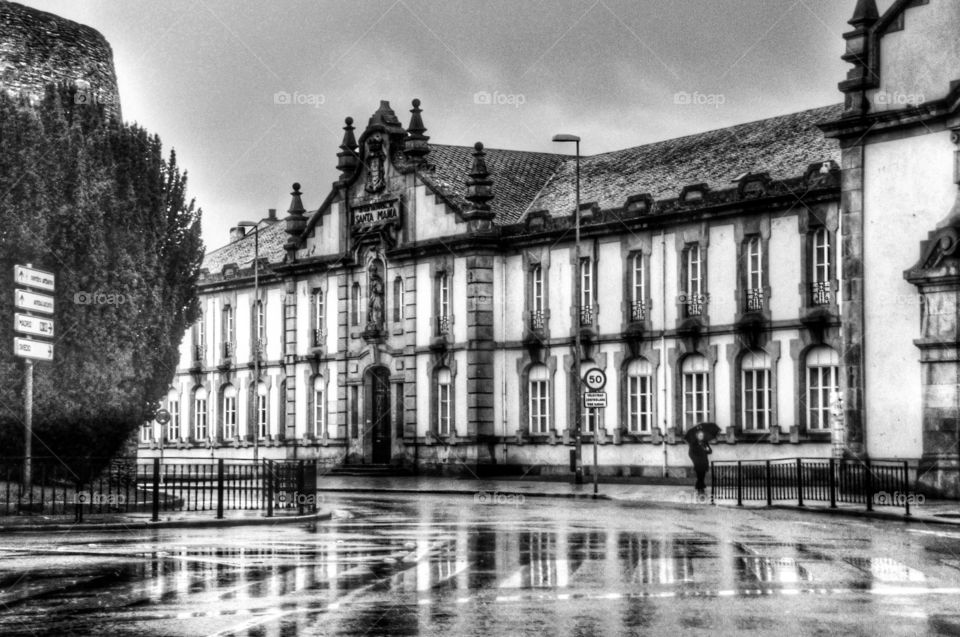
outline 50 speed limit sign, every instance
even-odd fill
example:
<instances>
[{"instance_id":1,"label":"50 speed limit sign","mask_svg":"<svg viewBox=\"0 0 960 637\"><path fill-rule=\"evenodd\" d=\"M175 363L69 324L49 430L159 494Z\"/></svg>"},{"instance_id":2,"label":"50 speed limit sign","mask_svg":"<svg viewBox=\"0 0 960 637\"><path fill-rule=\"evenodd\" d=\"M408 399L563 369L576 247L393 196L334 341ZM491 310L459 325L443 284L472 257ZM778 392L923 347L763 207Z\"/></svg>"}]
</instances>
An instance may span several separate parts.
<instances>
[{"instance_id":1,"label":"50 speed limit sign","mask_svg":"<svg viewBox=\"0 0 960 637\"><path fill-rule=\"evenodd\" d=\"M583 381L588 388L595 391L602 389L605 385L607 379L605 373L600 369L595 367L588 370L584 376Z\"/></svg>"}]
</instances>

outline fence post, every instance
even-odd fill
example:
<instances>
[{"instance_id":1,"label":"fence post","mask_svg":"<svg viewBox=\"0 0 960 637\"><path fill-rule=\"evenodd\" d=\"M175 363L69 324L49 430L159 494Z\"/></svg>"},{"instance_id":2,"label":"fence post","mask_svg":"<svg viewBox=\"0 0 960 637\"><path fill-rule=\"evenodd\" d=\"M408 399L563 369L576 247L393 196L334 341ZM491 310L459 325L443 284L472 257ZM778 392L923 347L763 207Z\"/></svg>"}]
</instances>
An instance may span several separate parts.
<instances>
[{"instance_id":1,"label":"fence post","mask_svg":"<svg viewBox=\"0 0 960 637\"><path fill-rule=\"evenodd\" d=\"M767 460L765 463L765 472L766 494L767 506L772 506L772 495L771 472L771 461Z\"/></svg>"},{"instance_id":2,"label":"fence post","mask_svg":"<svg viewBox=\"0 0 960 637\"><path fill-rule=\"evenodd\" d=\"M153 465L152 504L152 521L155 522L159 521L160 501L159 503L160 491L160 486L159 481L161 468L159 458L153 458Z\"/></svg>"},{"instance_id":3,"label":"fence post","mask_svg":"<svg viewBox=\"0 0 960 637\"><path fill-rule=\"evenodd\" d=\"M829 478L830 500L830 508L837 508L836 499L836 490L837 486L836 481L836 460L832 456L829 460Z\"/></svg>"},{"instance_id":4,"label":"fence post","mask_svg":"<svg viewBox=\"0 0 960 637\"><path fill-rule=\"evenodd\" d=\"M266 487L267 503L267 517L273 517L273 512L274 499L273 488L272 469L271 465L272 461L264 459L263 461L264 481Z\"/></svg>"},{"instance_id":5,"label":"fence post","mask_svg":"<svg viewBox=\"0 0 960 637\"><path fill-rule=\"evenodd\" d=\"M905 496L905 516L910 516L910 499L913 495L909 490L909 472L908 461L903 461L903 478L902 483Z\"/></svg>"},{"instance_id":6,"label":"fence post","mask_svg":"<svg viewBox=\"0 0 960 637\"><path fill-rule=\"evenodd\" d=\"M736 483L737 499L737 506L743 506L742 493L742 461L737 461L737 479Z\"/></svg>"},{"instance_id":7,"label":"fence post","mask_svg":"<svg viewBox=\"0 0 960 637\"><path fill-rule=\"evenodd\" d=\"M222 459L218 459L217 472L217 519L223 519L224 515L224 460Z\"/></svg>"},{"instance_id":8,"label":"fence post","mask_svg":"<svg viewBox=\"0 0 960 637\"><path fill-rule=\"evenodd\" d=\"M711 496L710 503L713 504L715 503L716 483L716 462L711 462L710 472L711 478Z\"/></svg>"},{"instance_id":9,"label":"fence post","mask_svg":"<svg viewBox=\"0 0 960 637\"><path fill-rule=\"evenodd\" d=\"M873 490L872 471L870 461L868 460L864 463L865 471L864 484L866 492L866 511L873 511Z\"/></svg>"},{"instance_id":10,"label":"fence post","mask_svg":"<svg viewBox=\"0 0 960 637\"><path fill-rule=\"evenodd\" d=\"M796 461L797 481L797 488L798 506L804 506L803 497L803 482L802 459L797 457Z\"/></svg>"}]
</instances>

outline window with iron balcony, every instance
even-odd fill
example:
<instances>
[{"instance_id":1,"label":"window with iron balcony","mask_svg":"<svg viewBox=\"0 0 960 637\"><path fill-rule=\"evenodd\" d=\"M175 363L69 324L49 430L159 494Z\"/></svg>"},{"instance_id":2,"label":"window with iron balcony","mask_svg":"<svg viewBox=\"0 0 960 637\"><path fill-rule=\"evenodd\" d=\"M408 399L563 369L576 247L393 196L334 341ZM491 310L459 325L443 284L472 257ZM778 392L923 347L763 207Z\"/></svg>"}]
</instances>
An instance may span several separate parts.
<instances>
[{"instance_id":1,"label":"window with iron balcony","mask_svg":"<svg viewBox=\"0 0 960 637\"><path fill-rule=\"evenodd\" d=\"M830 305L832 302L832 291L830 283L826 281L816 281L811 284L811 304L815 306L821 306Z\"/></svg>"},{"instance_id":2,"label":"window with iron balcony","mask_svg":"<svg viewBox=\"0 0 960 637\"><path fill-rule=\"evenodd\" d=\"M437 332L438 336L443 336L449 334L449 314L450 302L449 277L447 273L443 272L437 277Z\"/></svg>"},{"instance_id":3,"label":"window with iron balcony","mask_svg":"<svg viewBox=\"0 0 960 637\"><path fill-rule=\"evenodd\" d=\"M447 315L442 315L438 317L437 324L438 335L447 335L449 332L449 319Z\"/></svg>"},{"instance_id":4,"label":"window with iron balcony","mask_svg":"<svg viewBox=\"0 0 960 637\"><path fill-rule=\"evenodd\" d=\"M630 320L633 322L637 322L644 321L647 316L646 304L643 302L635 301L631 303L630 314Z\"/></svg>"},{"instance_id":5,"label":"window with iron balcony","mask_svg":"<svg viewBox=\"0 0 960 637\"><path fill-rule=\"evenodd\" d=\"M579 320L581 326L591 326L593 323L593 273L592 260L589 258L582 258L580 265L580 293Z\"/></svg>"},{"instance_id":6,"label":"window with iron balcony","mask_svg":"<svg viewBox=\"0 0 960 637\"><path fill-rule=\"evenodd\" d=\"M708 298L703 292L703 264L700 244L694 243L689 245L684 249L683 262L685 273L683 284L684 294L681 295L680 300L684 307L685 318L704 316Z\"/></svg>"},{"instance_id":7,"label":"window with iron balcony","mask_svg":"<svg viewBox=\"0 0 960 637\"><path fill-rule=\"evenodd\" d=\"M832 275L831 242L830 232L824 227L819 227L809 236L810 256L810 277L811 305L816 306L830 305L833 301L831 282Z\"/></svg>"},{"instance_id":8,"label":"window with iron balcony","mask_svg":"<svg viewBox=\"0 0 960 637\"><path fill-rule=\"evenodd\" d=\"M760 236L752 236L743 247L746 267L746 285L744 303L744 311L749 312L759 312L764 310L764 288L763 245Z\"/></svg>"}]
</instances>

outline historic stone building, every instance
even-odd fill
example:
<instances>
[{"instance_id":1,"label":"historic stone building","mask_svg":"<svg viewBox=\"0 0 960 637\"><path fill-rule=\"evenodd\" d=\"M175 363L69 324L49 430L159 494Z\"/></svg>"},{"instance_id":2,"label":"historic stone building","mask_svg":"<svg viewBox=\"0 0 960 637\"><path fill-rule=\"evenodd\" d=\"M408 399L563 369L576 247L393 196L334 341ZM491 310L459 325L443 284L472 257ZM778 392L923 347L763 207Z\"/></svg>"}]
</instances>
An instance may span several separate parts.
<instances>
[{"instance_id":1,"label":"historic stone building","mask_svg":"<svg viewBox=\"0 0 960 637\"><path fill-rule=\"evenodd\" d=\"M145 427L140 453L200 457L327 458L334 462L414 464L429 469L479 473L494 465L566 473L578 419L585 445L597 441L603 473L655 473L689 466L681 433L699 421L716 421L723 429L713 457L719 460L851 454L911 459L929 491L955 491L959 368L956 340L960 268L954 253L960 231L951 130L957 130L960 6L945 0L899 0L881 17L873 0L858 2L845 58L853 64L842 104L589 157L580 161L581 262L573 258L576 163L572 156L431 144L417 99L405 128L386 101L359 131L348 117L336 161L341 175L327 193L305 193L294 183L290 208L282 220L272 212L251 231L233 228L229 244L207 254L201 284L203 318L183 340L181 365L166 401L174 419L163 432ZM608 408L579 413L578 376L592 366L606 371ZM897 104L897 91L923 92L922 103ZM259 245L260 302L253 295L255 243ZM576 332L581 336L581 370L573 369ZM314 211L302 201L326 195Z\"/></svg>"}]
</instances>

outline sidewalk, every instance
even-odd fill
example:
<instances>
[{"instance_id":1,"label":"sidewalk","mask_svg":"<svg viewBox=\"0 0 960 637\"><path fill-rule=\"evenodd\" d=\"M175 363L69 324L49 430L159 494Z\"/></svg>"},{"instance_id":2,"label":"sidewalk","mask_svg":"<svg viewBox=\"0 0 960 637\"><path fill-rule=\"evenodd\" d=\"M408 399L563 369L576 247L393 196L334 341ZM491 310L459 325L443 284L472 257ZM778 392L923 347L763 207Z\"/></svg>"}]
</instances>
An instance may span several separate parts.
<instances>
[{"instance_id":1,"label":"sidewalk","mask_svg":"<svg viewBox=\"0 0 960 637\"><path fill-rule=\"evenodd\" d=\"M51 516L37 515L0 517L0 533L9 532L43 532L129 530L172 528L219 528L239 526L284 524L308 522L331 519L332 511L320 508L316 513L308 514L302 516L283 513L268 517L260 510L226 511L224 519L217 520L214 511L162 513L158 522L152 522L150 513L85 515L82 523L74 523L72 516Z\"/></svg>"},{"instance_id":2,"label":"sidewalk","mask_svg":"<svg viewBox=\"0 0 960 637\"><path fill-rule=\"evenodd\" d=\"M457 495L466 495L480 498L497 494L529 497L590 499L594 497L594 487L590 477L586 475L584 484L576 485L570 480L542 480L535 476L523 478L507 477L492 479L478 479L418 476L414 477L348 477L324 476L317 487L320 493L377 493ZM873 511L867 511L865 505L838 503L837 508L831 509L828 502L805 502L805 506L798 506L795 501L777 501L769 508L898 521L960 526L960 501L926 500L923 504L911 505L909 517L903 507L875 506ZM692 486L692 480L629 478L606 483L601 476L597 499L630 502L647 502L677 507L710 506L709 486L705 498L698 498ZM745 501L743 507L737 507L735 500L717 500L716 506L757 510L767 509L764 501Z\"/></svg>"}]
</instances>

